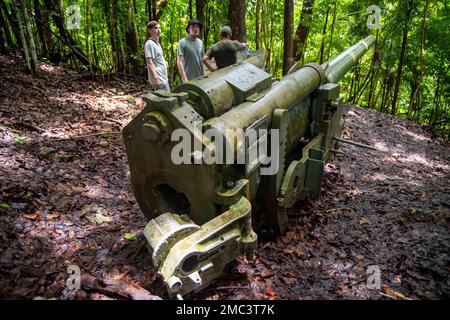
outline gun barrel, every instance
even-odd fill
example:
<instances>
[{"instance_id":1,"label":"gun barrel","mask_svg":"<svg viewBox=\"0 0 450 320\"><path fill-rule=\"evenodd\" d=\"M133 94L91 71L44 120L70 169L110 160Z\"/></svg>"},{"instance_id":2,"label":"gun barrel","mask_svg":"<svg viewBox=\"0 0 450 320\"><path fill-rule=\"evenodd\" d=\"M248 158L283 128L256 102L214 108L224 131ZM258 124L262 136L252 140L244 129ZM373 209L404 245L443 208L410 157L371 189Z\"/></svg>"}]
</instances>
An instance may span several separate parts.
<instances>
[{"instance_id":1,"label":"gun barrel","mask_svg":"<svg viewBox=\"0 0 450 320\"><path fill-rule=\"evenodd\" d=\"M375 42L376 38L372 35L370 35L340 54L336 57L330 61L321 65L325 70L325 74L327 78L328 82L337 83L357 62L364 54Z\"/></svg>"},{"instance_id":2,"label":"gun barrel","mask_svg":"<svg viewBox=\"0 0 450 320\"><path fill-rule=\"evenodd\" d=\"M225 133L226 129L232 129L247 128L258 120L265 116L271 118L272 112L276 109L291 109L290 114L291 120L288 127L289 137L293 141L304 135L308 129L308 123L310 108L305 104L301 104L301 101L305 99L321 85L326 82L336 82L346 74L356 63L375 41L375 37L369 36L348 49L334 59L322 65L314 63L307 64L298 70L286 76L279 81L258 100L254 102L246 102L241 104L217 117L209 119L206 123L206 127L215 129Z\"/></svg>"}]
</instances>

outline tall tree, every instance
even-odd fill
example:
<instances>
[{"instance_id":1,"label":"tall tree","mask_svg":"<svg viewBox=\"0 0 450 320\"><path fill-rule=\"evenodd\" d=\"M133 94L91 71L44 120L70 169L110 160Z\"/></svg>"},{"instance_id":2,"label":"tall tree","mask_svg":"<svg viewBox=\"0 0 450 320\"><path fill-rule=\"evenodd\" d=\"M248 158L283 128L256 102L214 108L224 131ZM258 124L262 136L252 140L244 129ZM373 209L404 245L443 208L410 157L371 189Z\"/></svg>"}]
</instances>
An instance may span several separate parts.
<instances>
[{"instance_id":1,"label":"tall tree","mask_svg":"<svg viewBox=\"0 0 450 320\"><path fill-rule=\"evenodd\" d=\"M30 55L25 33L26 33L23 18L20 9L17 5L16 1L14 1L11 8L12 9L12 13L15 19L15 23L17 24L19 31L19 39L21 44L23 56L24 56L25 62L27 67L30 72L33 72L33 69L31 63Z\"/></svg>"},{"instance_id":2,"label":"tall tree","mask_svg":"<svg viewBox=\"0 0 450 320\"><path fill-rule=\"evenodd\" d=\"M115 71L118 73L123 73L125 69L124 68L124 59L122 47L122 43L120 33L121 33L119 19L119 11L118 0L113 0L111 1L107 0L103 0L103 6L107 21L108 28L110 40L114 61Z\"/></svg>"},{"instance_id":3,"label":"tall tree","mask_svg":"<svg viewBox=\"0 0 450 320\"><path fill-rule=\"evenodd\" d=\"M410 0L408 0L406 4L406 11L402 27L402 38L400 55L397 69L397 73L395 81L394 93L393 97L391 110L391 114L395 115L397 110L397 104L399 89L401 81L401 78L404 61L405 53L407 48L407 44L409 25L413 10L413 2Z\"/></svg>"},{"instance_id":4,"label":"tall tree","mask_svg":"<svg viewBox=\"0 0 450 320\"><path fill-rule=\"evenodd\" d=\"M303 60L306 47L306 43L312 21L312 16L313 10L314 0L303 0L302 10L301 12L300 21L296 31L296 34L294 38L294 54L296 61Z\"/></svg>"},{"instance_id":5,"label":"tall tree","mask_svg":"<svg viewBox=\"0 0 450 320\"><path fill-rule=\"evenodd\" d=\"M425 22L429 4L429 0L426 0L424 7L422 18L421 27L420 39L419 60L420 65L419 68L418 76L414 78L414 82L413 89L411 93L411 96L408 109L408 118L411 118L414 110L414 104L418 93L421 88L424 74L424 56L425 32Z\"/></svg>"},{"instance_id":6,"label":"tall tree","mask_svg":"<svg viewBox=\"0 0 450 320\"><path fill-rule=\"evenodd\" d=\"M255 20L255 46L256 50L260 50L260 20L261 4L261 0L256 0Z\"/></svg>"},{"instance_id":7,"label":"tall tree","mask_svg":"<svg viewBox=\"0 0 450 320\"><path fill-rule=\"evenodd\" d=\"M293 64L293 18L294 4L293 0L285 0L284 3L284 43L283 66L283 75L286 75Z\"/></svg>"},{"instance_id":8,"label":"tall tree","mask_svg":"<svg viewBox=\"0 0 450 320\"><path fill-rule=\"evenodd\" d=\"M17 24L18 23L14 21L14 15L11 9L11 14L8 7L4 0L0 0L0 12L3 12L4 19L5 21L3 25L5 29L8 29L8 25L10 26L15 38L16 38L16 41L20 41L19 29Z\"/></svg>"},{"instance_id":9,"label":"tall tree","mask_svg":"<svg viewBox=\"0 0 450 320\"><path fill-rule=\"evenodd\" d=\"M330 60L330 57L332 44L334 32L336 18L337 4L337 0L335 0L333 6L333 14L332 23L330 29L330 36L328 44L327 56L327 60Z\"/></svg>"},{"instance_id":10,"label":"tall tree","mask_svg":"<svg viewBox=\"0 0 450 320\"><path fill-rule=\"evenodd\" d=\"M328 22L329 12L330 12L330 8L328 7L326 12L326 16L322 32L321 47L320 45L319 56L319 63L322 64L323 62L324 54L324 50L326 34Z\"/></svg>"},{"instance_id":11,"label":"tall tree","mask_svg":"<svg viewBox=\"0 0 450 320\"><path fill-rule=\"evenodd\" d=\"M146 5L148 17L149 21L155 20L154 19L155 16L156 18L156 1L154 0L146 0Z\"/></svg>"},{"instance_id":12,"label":"tall tree","mask_svg":"<svg viewBox=\"0 0 450 320\"><path fill-rule=\"evenodd\" d=\"M18 0L18 5L19 5L22 12L23 20L25 27L25 36L30 55L30 59L31 67L33 73L37 73L38 63L36 49L36 47L33 33L31 29L31 25L29 17L27 4L25 0Z\"/></svg>"},{"instance_id":13,"label":"tall tree","mask_svg":"<svg viewBox=\"0 0 450 320\"><path fill-rule=\"evenodd\" d=\"M42 14L41 12L41 8L39 0L33 0L34 10L34 15L36 27L37 29L37 33L39 37L40 41L41 54L44 56L48 56L47 44L46 41L44 33L44 28L42 24L38 22L43 20Z\"/></svg>"},{"instance_id":14,"label":"tall tree","mask_svg":"<svg viewBox=\"0 0 450 320\"><path fill-rule=\"evenodd\" d=\"M241 0L229 0L228 14L228 18L230 22L230 26L233 32L233 39L242 42L246 42L246 36L247 38L246 29L246 2Z\"/></svg>"},{"instance_id":15,"label":"tall tree","mask_svg":"<svg viewBox=\"0 0 450 320\"><path fill-rule=\"evenodd\" d=\"M164 9L168 4L168 0L160 0L156 2L156 12L152 20L159 21L160 18L164 10Z\"/></svg>"},{"instance_id":16,"label":"tall tree","mask_svg":"<svg viewBox=\"0 0 450 320\"><path fill-rule=\"evenodd\" d=\"M2 8L0 6L0 30L3 34L4 35L4 39L0 39L1 42L2 40L2 47L3 53L7 53L7 47L11 48L15 46L14 45L7 21L7 19L4 15Z\"/></svg>"},{"instance_id":17,"label":"tall tree","mask_svg":"<svg viewBox=\"0 0 450 320\"><path fill-rule=\"evenodd\" d=\"M193 17L193 4L192 0L189 0L188 3L188 13L189 19L192 19Z\"/></svg>"},{"instance_id":18,"label":"tall tree","mask_svg":"<svg viewBox=\"0 0 450 320\"><path fill-rule=\"evenodd\" d=\"M36 24L42 27L43 31L45 46L48 55L50 59L54 56L54 39L50 26L51 19L50 15L51 11L45 6L41 6L42 2L39 2L39 6L41 14L40 18L39 15L35 14L35 18ZM40 0L35 0L38 1Z\"/></svg>"},{"instance_id":19,"label":"tall tree","mask_svg":"<svg viewBox=\"0 0 450 320\"><path fill-rule=\"evenodd\" d=\"M130 0L128 0L128 6L126 24L125 40L127 49L127 59L129 64L131 68L130 69L133 74L138 74L140 68L138 48L138 41L135 24L134 23L134 17L133 2Z\"/></svg>"},{"instance_id":20,"label":"tall tree","mask_svg":"<svg viewBox=\"0 0 450 320\"><path fill-rule=\"evenodd\" d=\"M206 0L196 0L195 4L196 6L196 18L203 26L205 23L205 17L204 12L206 4ZM205 40L203 30L202 30L201 34L201 38L204 40Z\"/></svg>"}]
</instances>

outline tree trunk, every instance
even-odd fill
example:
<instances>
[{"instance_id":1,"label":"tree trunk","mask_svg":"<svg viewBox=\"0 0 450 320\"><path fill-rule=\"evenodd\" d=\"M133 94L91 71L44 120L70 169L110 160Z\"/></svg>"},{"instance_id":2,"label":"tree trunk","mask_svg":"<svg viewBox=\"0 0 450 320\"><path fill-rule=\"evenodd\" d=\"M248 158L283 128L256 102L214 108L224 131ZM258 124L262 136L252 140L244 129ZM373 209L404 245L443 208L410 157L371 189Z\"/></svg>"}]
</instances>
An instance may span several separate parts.
<instances>
[{"instance_id":1,"label":"tree trunk","mask_svg":"<svg viewBox=\"0 0 450 320\"><path fill-rule=\"evenodd\" d=\"M48 53L44 34L44 29L40 23L37 21L42 21L42 13L41 13L39 0L35 0L33 1L34 7L34 14L35 22L40 41L41 47L41 55L47 57Z\"/></svg>"},{"instance_id":2,"label":"tree trunk","mask_svg":"<svg viewBox=\"0 0 450 320\"><path fill-rule=\"evenodd\" d=\"M51 22L50 14L50 10L40 5L40 9L42 18L40 19L36 16L36 22L39 26L43 28L43 32L46 50L47 50L47 56L51 57L53 54L54 48L54 43L53 38L50 27L50 20Z\"/></svg>"},{"instance_id":3,"label":"tree trunk","mask_svg":"<svg viewBox=\"0 0 450 320\"><path fill-rule=\"evenodd\" d=\"M326 12L326 16L325 21L322 32L322 37L320 50L319 57L319 64L322 64L323 62L324 50L326 34L327 27L330 8L328 8Z\"/></svg>"},{"instance_id":4,"label":"tree trunk","mask_svg":"<svg viewBox=\"0 0 450 320\"><path fill-rule=\"evenodd\" d=\"M164 9L167 5L168 4L168 0L159 0L156 4L156 12L153 20L158 21L159 21L160 18L162 14Z\"/></svg>"},{"instance_id":5,"label":"tree trunk","mask_svg":"<svg viewBox=\"0 0 450 320\"><path fill-rule=\"evenodd\" d=\"M260 50L260 18L261 4L261 0L256 0L256 4L255 21L255 46L256 50Z\"/></svg>"},{"instance_id":6,"label":"tree trunk","mask_svg":"<svg viewBox=\"0 0 450 320\"><path fill-rule=\"evenodd\" d=\"M90 26L91 26L92 38L92 45L94 62L97 66L98 64L98 52L96 42L97 44L96 38L96 34L93 23L91 23ZM90 21L93 21L92 9L89 13L90 19Z\"/></svg>"},{"instance_id":7,"label":"tree trunk","mask_svg":"<svg viewBox=\"0 0 450 320\"><path fill-rule=\"evenodd\" d=\"M387 60L386 65L385 73L382 88L382 97L380 109L379 111L382 113L386 110L385 109L387 98L386 100L387 95L388 83L390 72L389 60ZM392 51L392 45L393 41L390 41L389 48L389 55Z\"/></svg>"},{"instance_id":8,"label":"tree trunk","mask_svg":"<svg viewBox=\"0 0 450 320\"><path fill-rule=\"evenodd\" d=\"M266 69L270 66L271 52L269 45L267 30L267 8L265 0L261 0L261 7L262 11L261 18L261 33L265 51L267 51L267 56L266 65L263 67Z\"/></svg>"},{"instance_id":9,"label":"tree trunk","mask_svg":"<svg viewBox=\"0 0 450 320\"><path fill-rule=\"evenodd\" d=\"M408 5L404 25L403 23L402 39L400 56L398 65L396 78L395 83L394 94L392 102L391 114L395 116L397 109L397 104L399 89L401 81L401 77L407 45L408 27L412 13L412 9L413 9L411 1L408 1Z\"/></svg>"},{"instance_id":10,"label":"tree trunk","mask_svg":"<svg viewBox=\"0 0 450 320\"><path fill-rule=\"evenodd\" d=\"M158 0L160 1L152 0L146 0L146 4L147 14L149 18L149 21L158 21L161 16L163 12L163 9L167 6L168 2L168 0ZM134 7L136 7L135 3L134 2Z\"/></svg>"},{"instance_id":11,"label":"tree trunk","mask_svg":"<svg viewBox=\"0 0 450 320\"><path fill-rule=\"evenodd\" d=\"M373 71L371 75L370 85L369 94L368 106L370 109L374 109L373 101L372 100L374 88L373 86L375 75L378 74L379 58L378 49L379 31L377 28L376 34L376 38L373 56L372 58L371 69Z\"/></svg>"},{"instance_id":12,"label":"tree trunk","mask_svg":"<svg viewBox=\"0 0 450 320\"><path fill-rule=\"evenodd\" d=\"M293 14L294 4L293 0L285 0L284 3L284 43L283 66L283 75L286 75L292 66L293 64L293 39L292 35L293 31Z\"/></svg>"},{"instance_id":13,"label":"tree trunk","mask_svg":"<svg viewBox=\"0 0 450 320\"><path fill-rule=\"evenodd\" d=\"M131 67L131 72L136 75L139 73L140 67L139 61L138 42L134 20L133 8L132 1L129 0L128 7L127 23L127 27L125 37L127 49L127 56L128 62Z\"/></svg>"},{"instance_id":14,"label":"tree trunk","mask_svg":"<svg viewBox=\"0 0 450 320\"><path fill-rule=\"evenodd\" d=\"M336 19L337 1L334 2L333 16L330 33L330 37L328 45L327 58L328 62L330 59L331 49L332 45L332 41L334 33L334 28Z\"/></svg>"},{"instance_id":15,"label":"tree trunk","mask_svg":"<svg viewBox=\"0 0 450 320\"><path fill-rule=\"evenodd\" d=\"M207 4L205 8L205 12L206 12L205 16L204 31L204 44L203 42L204 48L208 48L208 39L210 32L211 20L212 6Z\"/></svg>"},{"instance_id":16,"label":"tree trunk","mask_svg":"<svg viewBox=\"0 0 450 320\"><path fill-rule=\"evenodd\" d=\"M156 4L155 0L147 0L146 3L147 13L149 21L152 21L156 15Z\"/></svg>"},{"instance_id":17,"label":"tree trunk","mask_svg":"<svg viewBox=\"0 0 450 320\"><path fill-rule=\"evenodd\" d=\"M115 71L119 74L124 72L123 56L122 51L119 26L118 0L114 0L110 1L104 1L104 9L108 23L108 27L110 39L111 46L113 54L114 61Z\"/></svg>"},{"instance_id":18,"label":"tree trunk","mask_svg":"<svg viewBox=\"0 0 450 320\"><path fill-rule=\"evenodd\" d=\"M423 53L425 38L425 25L427 10L428 10L429 0L426 0L426 2L424 8L421 27L421 31L420 54L420 67L419 74L417 78L415 76L415 82L414 89L412 92L408 108L408 118L411 118L414 110L414 104L418 93L421 88L422 84L423 77L424 71L424 57Z\"/></svg>"},{"instance_id":19,"label":"tree trunk","mask_svg":"<svg viewBox=\"0 0 450 320\"><path fill-rule=\"evenodd\" d=\"M30 72L33 72L30 59L29 50L25 35L25 30L23 18L21 14L20 9L17 5L16 1L14 1L11 8L12 8L13 15L15 18L19 31L19 39L21 43L22 49L23 54L25 61L27 67Z\"/></svg>"},{"instance_id":20,"label":"tree trunk","mask_svg":"<svg viewBox=\"0 0 450 320\"><path fill-rule=\"evenodd\" d=\"M0 13L0 53L5 54L7 54L8 50L7 40L5 29L6 25L2 23L4 22L3 19L1 12Z\"/></svg>"},{"instance_id":21,"label":"tree trunk","mask_svg":"<svg viewBox=\"0 0 450 320\"><path fill-rule=\"evenodd\" d=\"M230 22L230 26L232 29L233 36L232 38L241 42L246 42L246 5L245 1L239 0L229 0L228 17Z\"/></svg>"},{"instance_id":22,"label":"tree trunk","mask_svg":"<svg viewBox=\"0 0 450 320\"><path fill-rule=\"evenodd\" d=\"M189 0L188 5L188 13L189 19L192 19L193 17L193 5L192 0Z\"/></svg>"},{"instance_id":23,"label":"tree trunk","mask_svg":"<svg viewBox=\"0 0 450 320\"><path fill-rule=\"evenodd\" d=\"M0 7L0 30L4 36L4 39L0 38L1 43L2 47L2 51L3 53L7 53L7 47L11 48L14 47L14 43L13 43L11 35L9 31L8 25L1 9Z\"/></svg>"},{"instance_id":24,"label":"tree trunk","mask_svg":"<svg viewBox=\"0 0 450 320\"><path fill-rule=\"evenodd\" d=\"M438 75L437 83L435 89L433 103L433 107L431 113L430 111L430 116L428 121L428 125L432 127L434 130L436 123L436 121L439 109L439 100L438 98L440 94L440 91L441 79Z\"/></svg>"},{"instance_id":25,"label":"tree trunk","mask_svg":"<svg viewBox=\"0 0 450 320\"><path fill-rule=\"evenodd\" d=\"M19 3L22 11L23 17L23 21L25 25L25 35L28 46L28 47L30 54L30 60L32 71L35 75L37 73L38 63L35 43L33 33L31 29L30 19L29 18L27 5L25 0L19 0Z\"/></svg>"},{"instance_id":26,"label":"tree trunk","mask_svg":"<svg viewBox=\"0 0 450 320\"><path fill-rule=\"evenodd\" d=\"M300 61L304 59L304 54L306 47L306 43L309 31L310 26L312 21L312 14L313 10L314 0L303 0L302 13L301 11L300 22L296 31L296 35L294 39L294 54L296 61Z\"/></svg>"},{"instance_id":27,"label":"tree trunk","mask_svg":"<svg viewBox=\"0 0 450 320\"><path fill-rule=\"evenodd\" d=\"M205 22L204 9L206 5L206 0L196 0L195 4L196 6L196 18L203 26ZM200 37L204 40L204 33L202 29Z\"/></svg>"},{"instance_id":28,"label":"tree trunk","mask_svg":"<svg viewBox=\"0 0 450 320\"><path fill-rule=\"evenodd\" d=\"M268 43L268 48L270 48L270 51L274 46L273 47L274 26L274 19L270 19L270 22L269 27L270 31ZM275 55L276 51L272 51L272 67L270 67L270 60L269 63L269 69L271 73L275 74L277 70L277 66L275 65L279 62L278 61ZM273 14L273 1L271 4L269 0L267 0L266 4L267 3L270 3L270 6L268 8L268 17L271 17Z\"/></svg>"},{"instance_id":29,"label":"tree trunk","mask_svg":"<svg viewBox=\"0 0 450 320\"><path fill-rule=\"evenodd\" d=\"M86 53L89 58L90 56L90 41L89 43L90 35L90 29L89 27L92 23L92 19L90 20L91 15L90 11L91 13L90 6L91 8L90 0L84 0L85 14L85 21L84 25L85 29L85 43ZM89 69L92 73L92 67L90 63Z\"/></svg>"},{"instance_id":30,"label":"tree trunk","mask_svg":"<svg viewBox=\"0 0 450 320\"><path fill-rule=\"evenodd\" d=\"M3 11L3 15L5 20L5 25L4 23L5 29L7 26L6 21L8 22L15 37L17 44L20 42L20 33L19 28L17 24L18 23L13 20L15 20L13 11L11 8L11 13L9 13L8 7L4 1L0 0L0 12Z\"/></svg>"}]
</instances>

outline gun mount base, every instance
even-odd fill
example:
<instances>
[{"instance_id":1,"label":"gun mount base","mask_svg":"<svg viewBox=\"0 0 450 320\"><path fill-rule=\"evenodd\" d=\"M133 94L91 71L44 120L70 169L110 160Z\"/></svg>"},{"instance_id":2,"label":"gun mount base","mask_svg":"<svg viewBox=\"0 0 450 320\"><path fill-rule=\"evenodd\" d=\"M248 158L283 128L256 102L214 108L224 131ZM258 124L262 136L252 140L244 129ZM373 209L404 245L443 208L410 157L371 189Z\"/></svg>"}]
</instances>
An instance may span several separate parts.
<instances>
[{"instance_id":1,"label":"gun mount base","mask_svg":"<svg viewBox=\"0 0 450 320\"><path fill-rule=\"evenodd\" d=\"M198 291L210 284L212 280L221 275L224 268L227 264L242 255L251 253L256 249L257 237L251 226L251 204L246 198L242 197L225 212L201 226L196 225L186 217L170 213L166 213L150 221L144 231L145 236L152 252L153 263L158 267L158 272L165 283L170 296L184 295L193 291Z\"/></svg>"}]
</instances>

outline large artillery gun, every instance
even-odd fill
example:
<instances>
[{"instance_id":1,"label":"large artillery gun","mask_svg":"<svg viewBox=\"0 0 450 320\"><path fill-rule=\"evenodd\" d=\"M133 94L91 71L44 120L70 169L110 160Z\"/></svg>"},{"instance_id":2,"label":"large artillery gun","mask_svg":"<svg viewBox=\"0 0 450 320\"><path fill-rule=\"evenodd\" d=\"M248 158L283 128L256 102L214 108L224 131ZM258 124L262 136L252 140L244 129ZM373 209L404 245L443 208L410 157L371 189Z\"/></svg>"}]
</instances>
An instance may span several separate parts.
<instances>
[{"instance_id":1,"label":"large artillery gun","mask_svg":"<svg viewBox=\"0 0 450 320\"><path fill-rule=\"evenodd\" d=\"M287 75L274 84L271 76L262 69L264 58L260 55L180 85L172 93L157 91L144 96L146 106L123 130L134 193L141 209L149 220L144 232L151 251L153 261L171 296L182 295L200 290L221 274L227 264L242 255L250 255L257 247L257 234L253 231L251 221L252 203L258 200L266 215L266 221L276 233L283 234L289 228L286 210L302 199L319 197L325 165L332 153L336 151L343 124L342 113L342 99L339 95L339 81L375 42L375 37L369 36L328 62L321 65L314 63L295 65Z\"/></svg>"}]
</instances>

